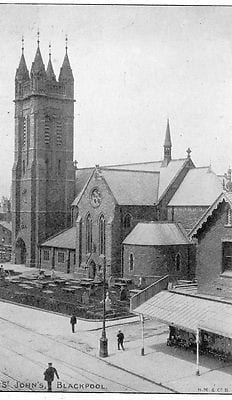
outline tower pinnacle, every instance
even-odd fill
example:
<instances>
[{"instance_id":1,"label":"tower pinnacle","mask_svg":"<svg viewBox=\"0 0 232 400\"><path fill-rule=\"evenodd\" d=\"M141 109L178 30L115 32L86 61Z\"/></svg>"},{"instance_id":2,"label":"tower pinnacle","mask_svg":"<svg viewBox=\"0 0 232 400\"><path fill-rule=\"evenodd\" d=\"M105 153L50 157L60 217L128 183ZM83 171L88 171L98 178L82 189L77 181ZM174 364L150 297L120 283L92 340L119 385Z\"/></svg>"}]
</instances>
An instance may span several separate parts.
<instances>
[{"instance_id":1,"label":"tower pinnacle","mask_svg":"<svg viewBox=\"0 0 232 400\"><path fill-rule=\"evenodd\" d=\"M46 74L47 74L47 78L50 80L56 81L56 77L53 69L51 58L51 43L49 43L49 58Z\"/></svg>"},{"instance_id":2,"label":"tower pinnacle","mask_svg":"<svg viewBox=\"0 0 232 400\"><path fill-rule=\"evenodd\" d=\"M18 68L17 69L16 73L16 77L15 77L18 82L27 81L29 80L29 73L26 64L24 56L24 38L22 35L22 52L21 57Z\"/></svg>"},{"instance_id":3,"label":"tower pinnacle","mask_svg":"<svg viewBox=\"0 0 232 400\"><path fill-rule=\"evenodd\" d=\"M167 167L167 166L171 160L171 149L172 145L171 140L170 128L169 121L169 117L167 120L167 124L165 137L164 146L164 158L162 163L162 167Z\"/></svg>"}]
</instances>

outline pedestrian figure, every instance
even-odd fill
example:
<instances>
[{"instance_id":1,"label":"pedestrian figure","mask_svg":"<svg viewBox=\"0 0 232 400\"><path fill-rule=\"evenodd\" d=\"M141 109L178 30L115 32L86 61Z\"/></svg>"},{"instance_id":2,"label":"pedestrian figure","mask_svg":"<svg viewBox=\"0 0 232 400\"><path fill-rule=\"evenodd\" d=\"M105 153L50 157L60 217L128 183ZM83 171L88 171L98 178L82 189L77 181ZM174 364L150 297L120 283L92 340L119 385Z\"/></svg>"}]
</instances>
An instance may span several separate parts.
<instances>
[{"instance_id":1,"label":"pedestrian figure","mask_svg":"<svg viewBox=\"0 0 232 400\"><path fill-rule=\"evenodd\" d=\"M47 391L51 392L52 390L52 383L54 379L54 375L56 375L57 379L59 379L59 376L56 369L53 367L52 366L52 362L48 363L48 368L45 370L44 375L44 380L47 381L48 388Z\"/></svg>"},{"instance_id":2,"label":"pedestrian figure","mask_svg":"<svg viewBox=\"0 0 232 400\"><path fill-rule=\"evenodd\" d=\"M123 351L124 349L125 351L123 343L124 339L124 334L120 331L122 330L119 330L117 335L118 341L118 350L120 350L120 345Z\"/></svg>"},{"instance_id":3,"label":"pedestrian figure","mask_svg":"<svg viewBox=\"0 0 232 400\"><path fill-rule=\"evenodd\" d=\"M75 333L75 326L77 322L76 316L73 314L70 319L70 323L72 326L72 333Z\"/></svg>"}]
</instances>

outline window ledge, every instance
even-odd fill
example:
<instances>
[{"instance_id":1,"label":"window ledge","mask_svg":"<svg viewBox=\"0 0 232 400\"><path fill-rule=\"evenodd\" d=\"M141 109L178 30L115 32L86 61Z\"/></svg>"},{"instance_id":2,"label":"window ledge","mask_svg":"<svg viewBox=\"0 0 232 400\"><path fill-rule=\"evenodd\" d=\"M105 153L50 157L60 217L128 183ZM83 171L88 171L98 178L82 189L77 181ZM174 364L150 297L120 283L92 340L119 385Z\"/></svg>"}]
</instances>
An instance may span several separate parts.
<instances>
[{"instance_id":1,"label":"window ledge","mask_svg":"<svg viewBox=\"0 0 232 400\"><path fill-rule=\"evenodd\" d=\"M232 224L225 224L224 227L227 228L232 228Z\"/></svg>"}]
</instances>

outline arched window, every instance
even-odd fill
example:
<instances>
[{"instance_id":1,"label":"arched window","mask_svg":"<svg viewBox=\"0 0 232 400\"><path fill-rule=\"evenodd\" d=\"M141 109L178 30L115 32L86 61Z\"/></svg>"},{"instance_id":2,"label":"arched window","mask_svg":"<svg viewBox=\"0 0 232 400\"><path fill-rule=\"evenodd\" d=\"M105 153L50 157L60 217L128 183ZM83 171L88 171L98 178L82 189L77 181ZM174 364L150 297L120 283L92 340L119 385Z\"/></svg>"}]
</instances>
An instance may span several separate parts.
<instances>
[{"instance_id":1,"label":"arched window","mask_svg":"<svg viewBox=\"0 0 232 400\"><path fill-rule=\"evenodd\" d=\"M180 271L181 269L181 256L179 252L176 256L175 260L176 270L176 271Z\"/></svg>"},{"instance_id":2,"label":"arched window","mask_svg":"<svg viewBox=\"0 0 232 400\"><path fill-rule=\"evenodd\" d=\"M130 228L131 226L131 216L130 214L126 214L124 218L124 228Z\"/></svg>"},{"instance_id":3,"label":"arched window","mask_svg":"<svg viewBox=\"0 0 232 400\"><path fill-rule=\"evenodd\" d=\"M89 213L86 218L86 253L91 253L92 251L92 221Z\"/></svg>"},{"instance_id":4,"label":"arched window","mask_svg":"<svg viewBox=\"0 0 232 400\"><path fill-rule=\"evenodd\" d=\"M61 161L59 158L58 163L58 175L61 175Z\"/></svg>"},{"instance_id":5,"label":"arched window","mask_svg":"<svg viewBox=\"0 0 232 400\"><path fill-rule=\"evenodd\" d=\"M49 162L47 158L45 161L46 177L47 175L48 177L49 171Z\"/></svg>"},{"instance_id":6,"label":"arched window","mask_svg":"<svg viewBox=\"0 0 232 400\"><path fill-rule=\"evenodd\" d=\"M22 168L23 176L25 173L25 160L23 160Z\"/></svg>"},{"instance_id":7,"label":"arched window","mask_svg":"<svg viewBox=\"0 0 232 400\"><path fill-rule=\"evenodd\" d=\"M44 138L45 144L49 144L50 142L50 120L49 116L45 116L45 121L44 134Z\"/></svg>"},{"instance_id":8,"label":"arched window","mask_svg":"<svg viewBox=\"0 0 232 400\"><path fill-rule=\"evenodd\" d=\"M226 224L227 227L231 227L232 225L232 214L230 206L227 211Z\"/></svg>"},{"instance_id":9,"label":"arched window","mask_svg":"<svg viewBox=\"0 0 232 400\"><path fill-rule=\"evenodd\" d=\"M100 254L105 255L105 219L103 215L101 215L99 219L99 248Z\"/></svg>"},{"instance_id":10,"label":"arched window","mask_svg":"<svg viewBox=\"0 0 232 400\"><path fill-rule=\"evenodd\" d=\"M57 145L61 145L62 143L62 125L61 121L57 121L56 124L56 131L57 141Z\"/></svg>"},{"instance_id":11,"label":"arched window","mask_svg":"<svg viewBox=\"0 0 232 400\"><path fill-rule=\"evenodd\" d=\"M133 271L134 267L134 255L131 253L130 252L129 259L129 271Z\"/></svg>"}]
</instances>

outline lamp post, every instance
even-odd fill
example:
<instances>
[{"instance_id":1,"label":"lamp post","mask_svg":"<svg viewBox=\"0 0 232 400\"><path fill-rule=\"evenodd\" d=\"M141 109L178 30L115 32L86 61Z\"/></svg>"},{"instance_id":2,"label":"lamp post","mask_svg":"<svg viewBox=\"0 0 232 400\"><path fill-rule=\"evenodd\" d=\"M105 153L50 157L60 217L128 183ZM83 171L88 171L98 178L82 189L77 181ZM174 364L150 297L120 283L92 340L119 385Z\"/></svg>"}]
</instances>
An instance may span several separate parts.
<instances>
[{"instance_id":1,"label":"lamp post","mask_svg":"<svg viewBox=\"0 0 232 400\"><path fill-rule=\"evenodd\" d=\"M100 339L100 351L99 353L100 357L107 357L108 355L108 339L106 338L105 319L105 307L106 289L106 260L104 255L103 264L103 318L102 335Z\"/></svg>"},{"instance_id":2,"label":"lamp post","mask_svg":"<svg viewBox=\"0 0 232 400\"><path fill-rule=\"evenodd\" d=\"M141 355L144 356L144 318L143 314L140 314L141 327L142 337L142 344L141 351Z\"/></svg>"}]
</instances>

